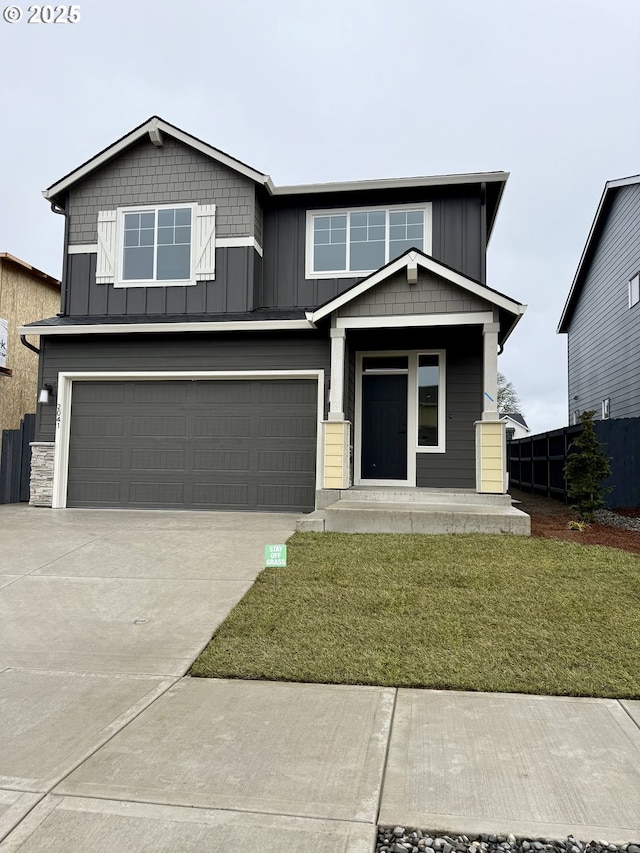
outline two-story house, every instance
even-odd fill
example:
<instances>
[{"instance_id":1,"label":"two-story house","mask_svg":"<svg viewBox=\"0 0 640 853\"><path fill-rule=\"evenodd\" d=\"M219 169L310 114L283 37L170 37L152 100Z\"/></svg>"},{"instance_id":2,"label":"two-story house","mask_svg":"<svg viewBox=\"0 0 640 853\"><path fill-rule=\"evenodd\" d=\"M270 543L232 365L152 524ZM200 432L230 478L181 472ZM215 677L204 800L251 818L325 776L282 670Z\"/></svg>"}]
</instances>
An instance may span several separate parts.
<instances>
[{"instance_id":1,"label":"two-story house","mask_svg":"<svg viewBox=\"0 0 640 853\"><path fill-rule=\"evenodd\" d=\"M568 410L570 423L577 423L582 411L595 410L597 419L640 417L640 175L606 182L558 327L558 332L568 334Z\"/></svg>"},{"instance_id":2,"label":"two-story house","mask_svg":"<svg viewBox=\"0 0 640 853\"><path fill-rule=\"evenodd\" d=\"M41 386L50 386L52 403L39 406L33 472L37 502L55 506L310 511L349 486L421 487L501 494L505 491L504 425L497 412L497 355L525 310L521 303L487 286L485 257L507 176L501 172L276 187L266 175L154 116L50 187L43 195L66 220L61 314L23 328L41 336Z\"/></svg>"}]
</instances>

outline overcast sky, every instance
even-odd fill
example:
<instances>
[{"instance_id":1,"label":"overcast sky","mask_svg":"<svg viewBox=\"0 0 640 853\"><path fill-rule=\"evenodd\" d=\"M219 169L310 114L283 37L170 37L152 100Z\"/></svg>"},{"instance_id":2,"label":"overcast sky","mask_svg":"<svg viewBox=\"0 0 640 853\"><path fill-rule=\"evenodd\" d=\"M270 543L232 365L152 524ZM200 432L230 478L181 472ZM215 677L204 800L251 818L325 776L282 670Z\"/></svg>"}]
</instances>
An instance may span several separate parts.
<instances>
[{"instance_id":1,"label":"overcast sky","mask_svg":"<svg viewBox=\"0 0 640 853\"><path fill-rule=\"evenodd\" d=\"M209 0L79 0L80 21L74 24L28 24L29 6L17 3L25 15L17 24L0 21L1 190L0 248L59 278L62 265L62 218L51 213L41 191L154 113L268 174L279 184L499 170L511 172L489 249L487 284L530 306L500 357L499 367L517 387L529 425L537 432L566 424L566 337L554 333L605 182L640 172L640 4L633 0Z\"/></svg>"}]
</instances>

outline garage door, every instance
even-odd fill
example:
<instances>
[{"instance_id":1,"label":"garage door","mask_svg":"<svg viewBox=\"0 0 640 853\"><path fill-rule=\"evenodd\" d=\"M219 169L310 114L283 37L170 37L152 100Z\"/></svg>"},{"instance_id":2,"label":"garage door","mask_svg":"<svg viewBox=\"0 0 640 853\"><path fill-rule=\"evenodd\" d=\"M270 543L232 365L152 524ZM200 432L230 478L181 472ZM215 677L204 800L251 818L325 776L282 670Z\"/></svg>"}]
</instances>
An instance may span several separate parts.
<instances>
[{"instance_id":1,"label":"garage door","mask_svg":"<svg viewBox=\"0 0 640 853\"><path fill-rule=\"evenodd\" d=\"M116 507L139 508L310 511L314 507L317 415L317 384L312 380L137 381L73 382L67 505L71 507Z\"/></svg>"}]
</instances>

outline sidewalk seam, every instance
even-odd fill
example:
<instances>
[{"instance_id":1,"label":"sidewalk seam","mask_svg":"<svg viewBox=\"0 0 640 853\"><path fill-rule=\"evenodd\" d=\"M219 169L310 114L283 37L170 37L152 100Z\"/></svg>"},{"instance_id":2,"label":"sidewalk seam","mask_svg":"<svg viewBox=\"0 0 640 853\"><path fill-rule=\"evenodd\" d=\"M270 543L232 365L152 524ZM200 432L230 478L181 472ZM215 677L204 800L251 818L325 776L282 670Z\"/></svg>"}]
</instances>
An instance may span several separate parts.
<instances>
[{"instance_id":1,"label":"sidewalk seam","mask_svg":"<svg viewBox=\"0 0 640 853\"><path fill-rule=\"evenodd\" d=\"M388 766L390 749L395 719L395 715L397 707L399 688L394 688L394 698L389 727L389 730L382 771L380 786L375 816L375 827L379 826L378 825L382 799Z\"/></svg>"}]
</instances>

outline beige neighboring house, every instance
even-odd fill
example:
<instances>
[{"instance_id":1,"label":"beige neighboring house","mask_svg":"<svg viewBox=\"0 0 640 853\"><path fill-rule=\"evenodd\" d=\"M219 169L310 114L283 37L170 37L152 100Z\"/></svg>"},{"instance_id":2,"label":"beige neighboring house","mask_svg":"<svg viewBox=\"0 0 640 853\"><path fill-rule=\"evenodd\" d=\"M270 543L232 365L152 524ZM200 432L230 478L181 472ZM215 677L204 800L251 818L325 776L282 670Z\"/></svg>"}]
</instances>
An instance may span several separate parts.
<instances>
[{"instance_id":1,"label":"beige neighboring house","mask_svg":"<svg viewBox=\"0 0 640 853\"><path fill-rule=\"evenodd\" d=\"M0 257L0 434L3 429L17 429L26 413L36 412L38 368L38 355L21 344L18 328L26 323L54 315L60 310L60 281L8 253L1 252ZM37 345L37 340L30 336L30 343Z\"/></svg>"}]
</instances>

